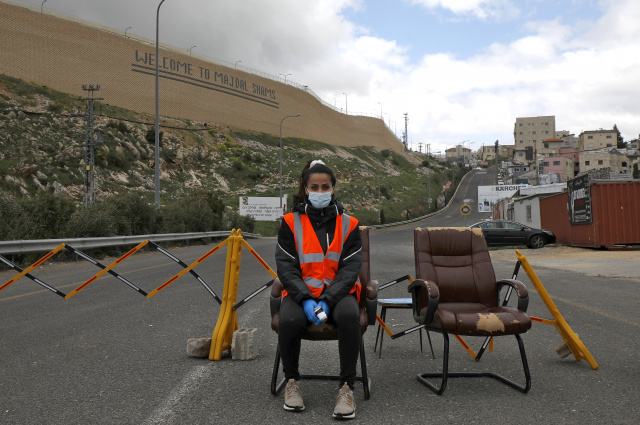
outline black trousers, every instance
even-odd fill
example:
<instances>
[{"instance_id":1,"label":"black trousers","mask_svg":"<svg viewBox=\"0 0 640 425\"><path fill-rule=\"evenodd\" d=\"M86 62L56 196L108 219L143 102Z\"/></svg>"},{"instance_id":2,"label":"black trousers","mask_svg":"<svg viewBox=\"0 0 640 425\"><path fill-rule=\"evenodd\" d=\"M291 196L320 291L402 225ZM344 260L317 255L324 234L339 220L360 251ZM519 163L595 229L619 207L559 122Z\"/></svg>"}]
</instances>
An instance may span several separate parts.
<instances>
[{"instance_id":1,"label":"black trousers","mask_svg":"<svg viewBox=\"0 0 640 425\"><path fill-rule=\"evenodd\" d=\"M356 369L360 346L361 336L359 313L359 307L355 296L348 295L341 299L329 313L328 321L338 327L338 344L340 363L340 372L341 386L345 381L352 390L356 376ZM285 297L281 303L278 339L285 378L299 380L300 376L299 369L299 360L301 345L301 333L310 323L305 314L302 306L296 303L289 297Z\"/></svg>"}]
</instances>

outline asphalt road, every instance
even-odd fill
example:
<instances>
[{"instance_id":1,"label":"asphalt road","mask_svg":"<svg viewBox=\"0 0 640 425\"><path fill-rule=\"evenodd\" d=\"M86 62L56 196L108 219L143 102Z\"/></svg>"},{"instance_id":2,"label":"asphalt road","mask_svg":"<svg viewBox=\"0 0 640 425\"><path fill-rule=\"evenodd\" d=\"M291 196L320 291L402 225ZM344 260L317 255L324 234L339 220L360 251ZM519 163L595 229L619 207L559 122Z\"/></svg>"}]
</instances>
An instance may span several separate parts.
<instances>
[{"instance_id":1,"label":"asphalt road","mask_svg":"<svg viewBox=\"0 0 640 425\"><path fill-rule=\"evenodd\" d=\"M0 424L102 424L329 423L337 392L336 382L302 382L307 410L296 415L282 410L282 396L271 396L269 386L277 337L269 328L268 295L262 292L238 311L240 327L258 328L261 354L252 361L234 361L227 357L217 363L186 356L186 339L212 335L220 308L208 292L190 275L186 275L149 300L109 275L98 280L67 301L24 278L0 293ZM357 423L382 423L590 423L637 424L640 420L640 365L638 361L640 321L638 280L593 276L531 264L572 329L578 333L600 367L595 371L584 361L558 357L553 348L562 340L553 326L537 324L523 336L532 376L532 390L524 395L491 379L451 379L444 395L436 396L417 381L416 374L439 369L442 359L442 338L432 334L436 358L432 360L426 339L421 353L417 332L395 340L386 339L381 359L373 350L376 330L365 333L368 366L372 384L372 398L365 402L361 388L356 386ZM484 217L474 211L466 217L459 213L461 204L476 206L477 184L491 184L491 173L475 171L465 179L450 209L424 222L396 228L378 229L371 233L372 274L381 284L404 274L414 275L412 228L420 226L466 226ZM503 337L477 364L459 344L451 340L450 370L494 370L523 383L515 338ZM148 293L182 269L158 252L143 252L115 268ZM32 273L67 294L99 270L83 260L76 263L45 265ZM337 347L334 342L303 343L301 361L304 372L337 373ZM269 280L269 276L245 250L240 275L240 299ZM216 253L196 269L218 294L222 294L225 252ZM518 276L530 290L530 315L551 318L524 272ZM274 238L247 241L270 265L274 267ZM395 332L414 325L409 311L388 311L387 321ZM195 246L170 250L189 264L212 247ZM511 277L516 255L512 260L494 260L497 277ZM404 282L380 292L382 297L408 297ZM0 285L16 273L1 272ZM482 339L467 339L476 350Z\"/></svg>"}]
</instances>

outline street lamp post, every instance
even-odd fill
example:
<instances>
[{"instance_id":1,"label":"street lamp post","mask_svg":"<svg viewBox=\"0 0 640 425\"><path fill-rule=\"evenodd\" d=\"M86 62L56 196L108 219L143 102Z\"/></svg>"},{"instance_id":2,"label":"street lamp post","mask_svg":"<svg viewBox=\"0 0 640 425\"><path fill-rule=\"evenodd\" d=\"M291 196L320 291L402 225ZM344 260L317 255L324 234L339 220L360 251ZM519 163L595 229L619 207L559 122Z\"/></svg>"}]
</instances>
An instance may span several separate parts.
<instances>
[{"instance_id":1,"label":"street lamp post","mask_svg":"<svg viewBox=\"0 0 640 425\"><path fill-rule=\"evenodd\" d=\"M377 103L380 105L380 116L382 120L383 118L382 107L382 103L380 102Z\"/></svg>"},{"instance_id":2,"label":"street lamp post","mask_svg":"<svg viewBox=\"0 0 640 425\"><path fill-rule=\"evenodd\" d=\"M280 156L279 160L280 172L279 171L280 177L280 212L281 210L284 216L284 213L282 202L283 191L282 180L283 158L282 132L282 125L284 120L291 117L298 117L302 115L301 113L297 113L297 114L286 116L281 120L280 127Z\"/></svg>"},{"instance_id":3,"label":"street lamp post","mask_svg":"<svg viewBox=\"0 0 640 425\"><path fill-rule=\"evenodd\" d=\"M378 172L378 192L379 208L378 221L380 225L381 223L381 194L380 173L380 162L382 161L382 157L381 160L378 164L377 170ZM391 150L393 148L387 148L380 151L380 152L382 156L382 152L387 150Z\"/></svg>"},{"instance_id":4,"label":"street lamp post","mask_svg":"<svg viewBox=\"0 0 640 425\"><path fill-rule=\"evenodd\" d=\"M193 46L191 46L188 50L191 57L191 52L194 47L198 47L195 45Z\"/></svg>"},{"instance_id":5,"label":"street lamp post","mask_svg":"<svg viewBox=\"0 0 640 425\"><path fill-rule=\"evenodd\" d=\"M345 114L348 114L348 98L347 93L343 93L345 96Z\"/></svg>"},{"instance_id":6,"label":"street lamp post","mask_svg":"<svg viewBox=\"0 0 640 425\"><path fill-rule=\"evenodd\" d=\"M41 5L41 14L43 11L43 7L44 3L48 0L44 0Z\"/></svg>"},{"instance_id":7,"label":"street lamp post","mask_svg":"<svg viewBox=\"0 0 640 425\"><path fill-rule=\"evenodd\" d=\"M242 62L243 61L239 60L235 62L234 68L237 69L237 64Z\"/></svg>"},{"instance_id":8,"label":"street lamp post","mask_svg":"<svg viewBox=\"0 0 640 425\"><path fill-rule=\"evenodd\" d=\"M133 27L129 26L130 27L126 28L124 33L125 39L127 36L127 31Z\"/></svg>"},{"instance_id":9,"label":"street lamp post","mask_svg":"<svg viewBox=\"0 0 640 425\"><path fill-rule=\"evenodd\" d=\"M159 61L159 16L160 8L165 0L161 0L157 9L156 30L156 40L155 63L155 177L155 206L157 212L160 208L159 183L160 159L159 156L159 69L158 65Z\"/></svg>"},{"instance_id":10,"label":"street lamp post","mask_svg":"<svg viewBox=\"0 0 640 425\"><path fill-rule=\"evenodd\" d=\"M287 76L292 75L291 73L287 74L278 74L284 77L284 84L288 83L287 82Z\"/></svg>"}]
</instances>

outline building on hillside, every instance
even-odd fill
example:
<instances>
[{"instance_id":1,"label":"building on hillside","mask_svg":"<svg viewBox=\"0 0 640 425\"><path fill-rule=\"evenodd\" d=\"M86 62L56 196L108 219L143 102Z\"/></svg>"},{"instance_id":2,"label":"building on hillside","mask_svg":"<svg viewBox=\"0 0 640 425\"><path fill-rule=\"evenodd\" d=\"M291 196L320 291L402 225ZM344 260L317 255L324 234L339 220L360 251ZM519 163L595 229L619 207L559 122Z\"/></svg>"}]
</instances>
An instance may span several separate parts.
<instances>
[{"instance_id":1,"label":"building on hillside","mask_svg":"<svg viewBox=\"0 0 640 425\"><path fill-rule=\"evenodd\" d=\"M484 161L490 161L494 159L495 157L495 145L491 144L493 145L483 145L481 149L481 159Z\"/></svg>"},{"instance_id":2,"label":"building on hillside","mask_svg":"<svg viewBox=\"0 0 640 425\"><path fill-rule=\"evenodd\" d=\"M516 184L520 183L519 180L522 175L530 171L529 165L521 164L517 164L507 166L507 174L510 184Z\"/></svg>"},{"instance_id":3,"label":"building on hillside","mask_svg":"<svg viewBox=\"0 0 640 425\"><path fill-rule=\"evenodd\" d=\"M563 147L571 147L578 151L579 147L579 137L567 130L560 130L556 131L555 138L563 139Z\"/></svg>"},{"instance_id":4,"label":"building on hillside","mask_svg":"<svg viewBox=\"0 0 640 425\"><path fill-rule=\"evenodd\" d=\"M508 159L509 160L513 159L515 147L514 145L499 145L499 157Z\"/></svg>"},{"instance_id":5,"label":"building on hillside","mask_svg":"<svg viewBox=\"0 0 640 425\"><path fill-rule=\"evenodd\" d=\"M468 148L466 148L462 145L456 145L455 147L451 148L445 150L445 157L447 162L451 162L456 163L468 165L471 161L472 157L472 151Z\"/></svg>"},{"instance_id":6,"label":"building on hillside","mask_svg":"<svg viewBox=\"0 0 640 425\"><path fill-rule=\"evenodd\" d=\"M542 145L540 149L538 149L538 154L544 155L545 157L550 155L557 154L561 148L565 147L564 143L565 143L563 139L559 138L551 138L543 140Z\"/></svg>"},{"instance_id":7,"label":"building on hillside","mask_svg":"<svg viewBox=\"0 0 640 425\"><path fill-rule=\"evenodd\" d=\"M575 168L575 164L573 158L564 156L559 154L554 154L554 155L545 157L543 161L543 170L544 174L554 174L557 178L557 182L566 182L566 181L574 178Z\"/></svg>"},{"instance_id":8,"label":"building on hillside","mask_svg":"<svg viewBox=\"0 0 640 425\"><path fill-rule=\"evenodd\" d=\"M580 134L579 139L579 150L584 151L608 148L613 148L617 147L617 133L614 129L610 130L598 129L600 130L585 131Z\"/></svg>"},{"instance_id":9,"label":"building on hillside","mask_svg":"<svg viewBox=\"0 0 640 425\"><path fill-rule=\"evenodd\" d=\"M580 152L579 163L579 170L581 174L592 170L609 168L614 173L630 174L632 169L631 161L627 155L625 155L616 149L601 149L597 150Z\"/></svg>"},{"instance_id":10,"label":"building on hillside","mask_svg":"<svg viewBox=\"0 0 640 425\"><path fill-rule=\"evenodd\" d=\"M555 116L541 116L537 117L527 117L517 118L514 127L514 162L529 162L533 160L536 151L542 147L543 140L555 137L556 133L555 128Z\"/></svg>"}]
</instances>

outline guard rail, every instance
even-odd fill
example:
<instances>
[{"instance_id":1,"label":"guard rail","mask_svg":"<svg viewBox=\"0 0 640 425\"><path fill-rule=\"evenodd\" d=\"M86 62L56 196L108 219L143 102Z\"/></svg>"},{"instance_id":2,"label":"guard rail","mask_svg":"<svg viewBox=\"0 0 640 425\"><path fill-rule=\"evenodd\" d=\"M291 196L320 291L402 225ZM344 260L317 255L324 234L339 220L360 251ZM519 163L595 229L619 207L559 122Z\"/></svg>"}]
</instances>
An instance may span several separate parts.
<instances>
[{"instance_id":1,"label":"guard rail","mask_svg":"<svg viewBox=\"0 0 640 425\"><path fill-rule=\"evenodd\" d=\"M125 245L135 245L147 240L154 242L178 241L219 237L226 238L231 235L231 231L215 231L213 232L202 232L178 233L126 236L62 239L26 240L0 241L0 254L19 254L51 251L62 243L64 243L78 249L98 248ZM248 238L261 238L261 235L252 233L242 233L242 236Z\"/></svg>"}]
</instances>

